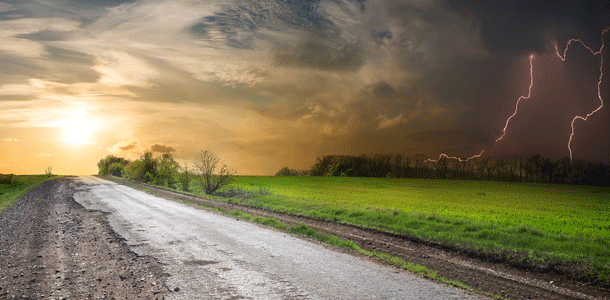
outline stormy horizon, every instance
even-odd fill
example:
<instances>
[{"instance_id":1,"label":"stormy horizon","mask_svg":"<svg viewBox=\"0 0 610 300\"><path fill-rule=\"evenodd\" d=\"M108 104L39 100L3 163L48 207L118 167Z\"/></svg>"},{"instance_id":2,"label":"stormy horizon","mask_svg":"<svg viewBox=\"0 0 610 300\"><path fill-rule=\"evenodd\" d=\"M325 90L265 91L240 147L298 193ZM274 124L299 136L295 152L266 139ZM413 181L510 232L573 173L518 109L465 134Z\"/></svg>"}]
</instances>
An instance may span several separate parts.
<instances>
[{"instance_id":1,"label":"stormy horizon","mask_svg":"<svg viewBox=\"0 0 610 300\"><path fill-rule=\"evenodd\" d=\"M0 173L39 174L49 165L58 174L97 174L96 162L110 154L135 160L145 152L170 153L181 163L192 161L201 150L209 149L241 175L272 175L281 168L308 169L324 155L423 154L432 159L444 154L465 159L483 152L484 157L543 155L552 159L569 158L610 163L610 120L608 75L610 28L610 4L601 0L548 4L508 1L350 0L302 1L277 0L255 1L108 1L85 2L73 0L0 1Z\"/></svg>"}]
</instances>

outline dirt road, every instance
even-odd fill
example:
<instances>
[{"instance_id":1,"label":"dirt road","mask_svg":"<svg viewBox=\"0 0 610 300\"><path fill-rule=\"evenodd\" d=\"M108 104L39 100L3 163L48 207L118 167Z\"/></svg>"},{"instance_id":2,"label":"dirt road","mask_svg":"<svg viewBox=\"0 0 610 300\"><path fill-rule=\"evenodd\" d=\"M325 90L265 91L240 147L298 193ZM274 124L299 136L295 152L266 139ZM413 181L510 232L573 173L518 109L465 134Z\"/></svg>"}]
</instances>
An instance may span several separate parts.
<instances>
[{"instance_id":1,"label":"dirt road","mask_svg":"<svg viewBox=\"0 0 610 300\"><path fill-rule=\"evenodd\" d=\"M416 276L349 255L330 250L321 245L313 243L279 232L172 201L153 196L127 187L92 177L84 177L77 180L78 189L74 199L88 209L107 212L109 225L120 235L124 237L130 248L139 255L152 256L162 264L164 272L169 274L165 284L172 292L166 295L166 299L481 299L476 295L470 295L464 291L434 283Z\"/></svg>"},{"instance_id":2,"label":"dirt road","mask_svg":"<svg viewBox=\"0 0 610 300\"><path fill-rule=\"evenodd\" d=\"M143 257L129 250L123 239L114 233L107 224L105 216L102 212L88 211L72 199L75 192L74 180L65 178L46 182L36 187L0 215L0 299L161 299L169 292L164 283L167 277L164 273L160 264L151 257Z\"/></svg>"}]
</instances>

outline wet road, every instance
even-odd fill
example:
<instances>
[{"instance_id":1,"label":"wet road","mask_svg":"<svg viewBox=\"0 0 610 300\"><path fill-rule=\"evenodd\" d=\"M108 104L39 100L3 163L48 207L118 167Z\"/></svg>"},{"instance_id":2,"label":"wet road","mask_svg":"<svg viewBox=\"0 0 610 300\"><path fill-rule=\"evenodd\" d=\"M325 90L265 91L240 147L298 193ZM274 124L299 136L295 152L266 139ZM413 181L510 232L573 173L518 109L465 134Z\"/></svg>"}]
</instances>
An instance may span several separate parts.
<instances>
[{"instance_id":1,"label":"wet road","mask_svg":"<svg viewBox=\"0 0 610 300\"><path fill-rule=\"evenodd\" d=\"M132 250L141 255L151 255L160 261L169 275L167 287L174 291L166 299L484 299L477 295L422 279L405 271L399 271L347 254L335 252L320 245L273 230L180 203L153 196L131 188L93 177L80 177L75 179L79 190L73 198L86 208L108 212L108 224L126 240Z\"/></svg>"}]
</instances>

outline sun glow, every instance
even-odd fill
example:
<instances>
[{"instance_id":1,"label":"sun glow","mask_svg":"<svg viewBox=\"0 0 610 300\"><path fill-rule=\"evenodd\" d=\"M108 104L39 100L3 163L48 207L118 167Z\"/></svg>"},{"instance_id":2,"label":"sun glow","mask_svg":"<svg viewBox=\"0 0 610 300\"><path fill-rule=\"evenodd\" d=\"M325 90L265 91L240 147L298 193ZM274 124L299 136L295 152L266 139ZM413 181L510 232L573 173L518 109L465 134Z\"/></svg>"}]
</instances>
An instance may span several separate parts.
<instances>
[{"instance_id":1,"label":"sun glow","mask_svg":"<svg viewBox=\"0 0 610 300\"><path fill-rule=\"evenodd\" d=\"M99 123L97 120L83 117L74 117L76 118L67 119L63 121L61 127L64 131L64 141L71 145L87 144L91 144L90 137L93 131L99 128Z\"/></svg>"}]
</instances>

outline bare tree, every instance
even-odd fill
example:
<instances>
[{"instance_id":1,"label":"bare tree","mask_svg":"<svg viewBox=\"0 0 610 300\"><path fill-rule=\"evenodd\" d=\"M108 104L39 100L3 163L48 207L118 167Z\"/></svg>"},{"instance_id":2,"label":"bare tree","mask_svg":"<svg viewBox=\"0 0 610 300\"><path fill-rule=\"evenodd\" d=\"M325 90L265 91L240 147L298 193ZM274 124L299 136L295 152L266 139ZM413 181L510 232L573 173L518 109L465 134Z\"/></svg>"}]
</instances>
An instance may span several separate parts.
<instances>
[{"instance_id":1,"label":"bare tree","mask_svg":"<svg viewBox=\"0 0 610 300\"><path fill-rule=\"evenodd\" d=\"M200 153L194 164L199 173L199 181L206 194L211 194L224 186L228 185L233 179L233 171L228 168L225 164L220 165L220 160L216 154L207 150Z\"/></svg>"},{"instance_id":2,"label":"bare tree","mask_svg":"<svg viewBox=\"0 0 610 300\"><path fill-rule=\"evenodd\" d=\"M52 175L52 168L53 167L49 166L45 169L45 174L47 177L51 177Z\"/></svg>"}]
</instances>

